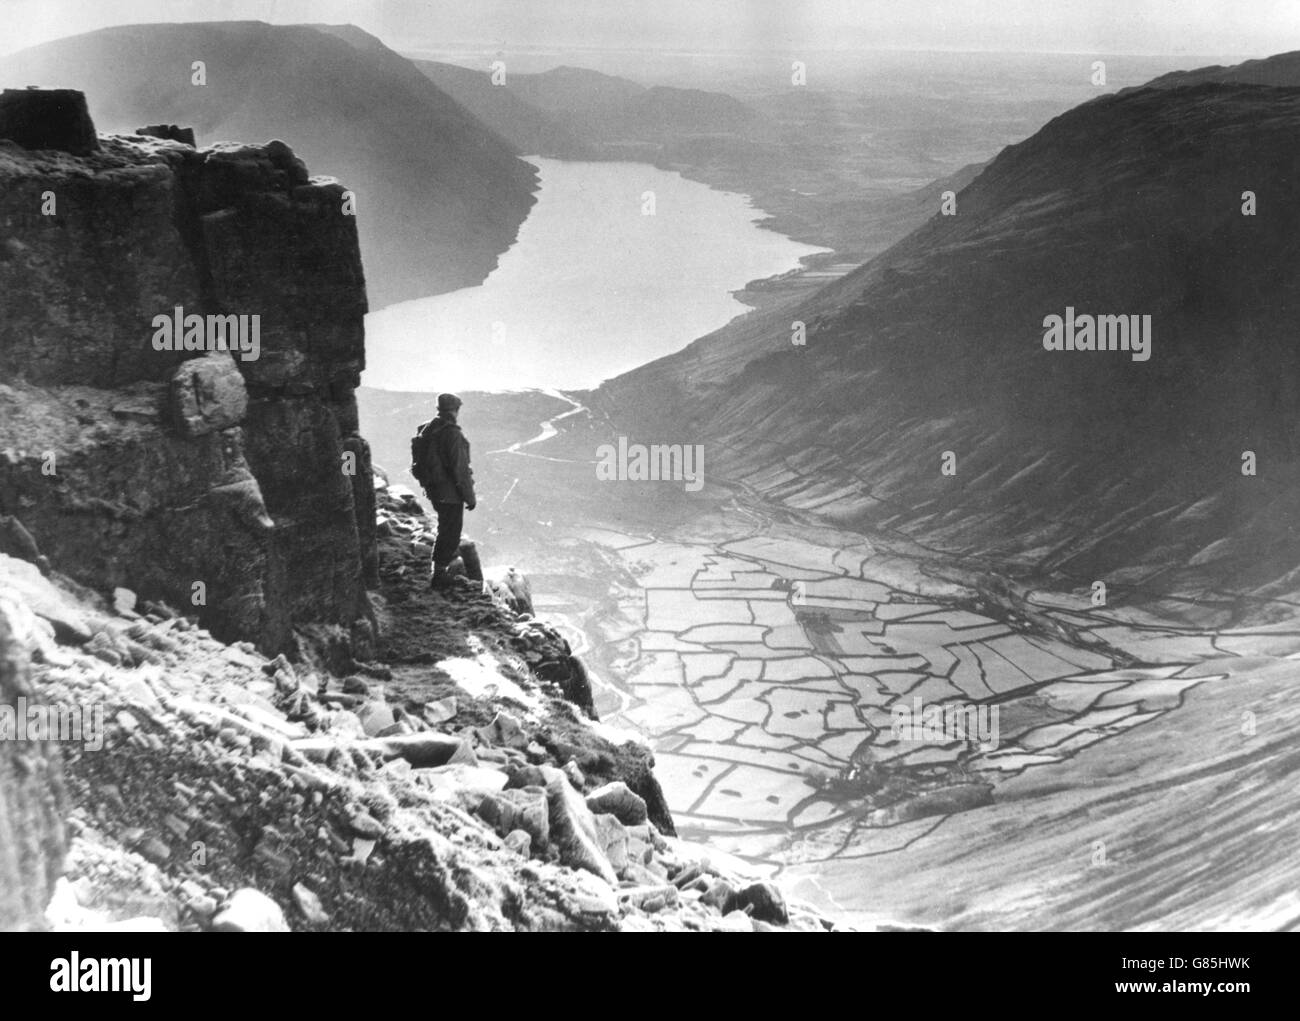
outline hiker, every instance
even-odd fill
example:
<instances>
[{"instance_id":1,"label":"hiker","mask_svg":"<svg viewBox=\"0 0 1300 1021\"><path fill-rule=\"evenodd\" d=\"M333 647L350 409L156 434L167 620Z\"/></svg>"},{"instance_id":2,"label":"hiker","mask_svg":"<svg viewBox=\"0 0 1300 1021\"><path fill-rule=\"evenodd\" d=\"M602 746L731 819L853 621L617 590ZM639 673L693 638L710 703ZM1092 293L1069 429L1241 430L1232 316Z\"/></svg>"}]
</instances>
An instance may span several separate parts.
<instances>
[{"instance_id":1,"label":"hiker","mask_svg":"<svg viewBox=\"0 0 1300 1021\"><path fill-rule=\"evenodd\" d=\"M455 394L443 393L437 399L438 416L420 426L412 443L412 473L423 488L437 515L437 534L433 554L430 584L435 588L445 588L452 582L447 568L457 555L461 540L464 509L474 510L476 502L470 458L470 446L456 421L463 402Z\"/></svg>"}]
</instances>

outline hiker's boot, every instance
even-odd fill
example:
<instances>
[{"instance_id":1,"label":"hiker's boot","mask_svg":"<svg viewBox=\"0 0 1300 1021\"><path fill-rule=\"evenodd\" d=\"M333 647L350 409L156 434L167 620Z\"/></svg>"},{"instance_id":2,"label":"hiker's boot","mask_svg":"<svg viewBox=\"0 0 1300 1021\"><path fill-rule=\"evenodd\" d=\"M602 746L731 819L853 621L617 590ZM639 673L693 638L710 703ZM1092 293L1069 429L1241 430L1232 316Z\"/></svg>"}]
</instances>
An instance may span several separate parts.
<instances>
[{"instance_id":1,"label":"hiker's boot","mask_svg":"<svg viewBox=\"0 0 1300 1021\"><path fill-rule=\"evenodd\" d=\"M430 587L434 590L446 590L452 586L452 578L446 566L442 565L434 565L430 580Z\"/></svg>"}]
</instances>

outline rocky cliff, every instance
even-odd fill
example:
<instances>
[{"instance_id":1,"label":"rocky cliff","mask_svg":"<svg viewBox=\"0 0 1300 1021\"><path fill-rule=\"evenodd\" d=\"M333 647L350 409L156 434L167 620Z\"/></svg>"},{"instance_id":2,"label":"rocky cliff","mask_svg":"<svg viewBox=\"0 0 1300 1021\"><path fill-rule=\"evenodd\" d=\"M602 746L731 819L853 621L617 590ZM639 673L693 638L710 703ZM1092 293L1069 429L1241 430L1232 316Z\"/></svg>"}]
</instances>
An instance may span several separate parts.
<instances>
[{"instance_id":1,"label":"rocky cliff","mask_svg":"<svg viewBox=\"0 0 1300 1021\"><path fill-rule=\"evenodd\" d=\"M0 124L0 160L0 355L7 373L0 387L0 512L20 520L42 551L82 583L97 588L130 587L143 597L192 611L220 637L251 639L270 652L290 646L294 624L311 620L367 632L366 576L374 577L373 505L367 445L359 435L354 390L364 364L363 321L366 304L355 217L347 214L341 184L312 177L284 143L205 148L145 136L103 137L84 155L24 148L16 111L42 93L7 92L9 118ZM244 349L210 352L209 316L242 318ZM160 337L156 316L175 324L178 316L203 316L201 335Z\"/></svg>"}]
</instances>

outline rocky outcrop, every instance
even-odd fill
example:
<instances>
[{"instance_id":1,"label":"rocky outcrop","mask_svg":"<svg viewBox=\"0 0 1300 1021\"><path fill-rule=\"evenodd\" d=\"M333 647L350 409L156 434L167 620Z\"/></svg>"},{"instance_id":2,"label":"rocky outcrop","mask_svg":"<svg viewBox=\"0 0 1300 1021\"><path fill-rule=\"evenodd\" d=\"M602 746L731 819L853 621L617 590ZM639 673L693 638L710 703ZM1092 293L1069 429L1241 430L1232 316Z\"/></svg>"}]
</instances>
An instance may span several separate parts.
<instances>
[{"instance_id":1,"label":"rocky outcrop","mask_svg":"<svg viewBox=\"0 0 1300 1021\"><path fill-rule=\"evenodd\" d=\"M98 139L83 93L68 89L39 89L30 86L27 90L5 89L0 95L0 138L7 138L28 149L54 149L78 155L87 155L99 149Z\"/></svg>"},{"instance_id":2,"label":"rocky outcrop","mask_svg":"<svg viewBox=\"0 0 1300 1021\"><path fill-rule=\"evenodd\" d=\"M365 582L377 578L368 446L359 434L354 390L364 363L363 328L366 301L355 222L335 181L312 177L287 145L193 147L166 139L104 136L95 151L81 155L0 141L0 356L10 373L0 391L0 511L21 520L42 551L83 583L101 588L128 587L145 597L194 611L217 635L251 639L269 651L292 646L294 625L310 621L364 632L370 627ZM48 93L28 91L15 94L32 108L49 109Z\"/></svg>"}]
</instances>

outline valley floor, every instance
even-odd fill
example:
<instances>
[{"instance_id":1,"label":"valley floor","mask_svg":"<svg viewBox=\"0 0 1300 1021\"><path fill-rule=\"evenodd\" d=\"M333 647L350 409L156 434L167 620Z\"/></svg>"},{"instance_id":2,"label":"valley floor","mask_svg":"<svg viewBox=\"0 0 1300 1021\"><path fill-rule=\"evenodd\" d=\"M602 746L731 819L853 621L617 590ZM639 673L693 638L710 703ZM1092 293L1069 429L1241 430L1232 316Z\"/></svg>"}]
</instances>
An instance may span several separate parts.
<instances>
[{"instance_id":1,"label":"valley floor","mask_svg":"<svg viewBox=\"0 0 1300 1021\"><path fill-rule=\"evenodd\" d=\"M527 568L539 578L539 612L584 635L599 671L596 704L602 718L645 734L656 751L656 771L682 834L748 859L824 910L863 926L888 922L955 928L1291 928L1300 926L1299 868L1289 853L1300 833L1300 810L1289 796L1300 761L1293 737L1300 731L1300 623L1217 631L1175 624L1133 607L1092 607L1087 594L1021 590L898 539L839 532L735 490L686 516L632 510L650 499L651 483L594 486L603 499L562 522L553 514ZM560 479L572 491L590 420L570 410L543 439L497 451L490 468L536 495ZM987 727L974 737L895 729L895 710L971 706Z\"/></svg>"}]
</instances>

